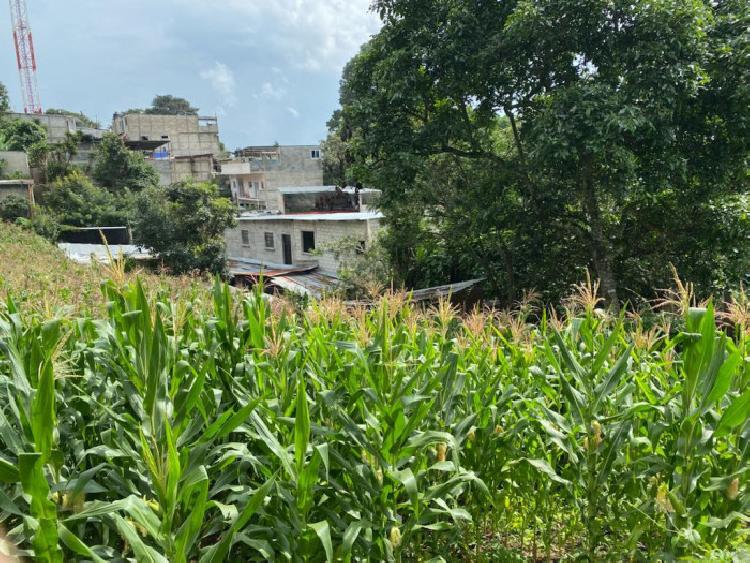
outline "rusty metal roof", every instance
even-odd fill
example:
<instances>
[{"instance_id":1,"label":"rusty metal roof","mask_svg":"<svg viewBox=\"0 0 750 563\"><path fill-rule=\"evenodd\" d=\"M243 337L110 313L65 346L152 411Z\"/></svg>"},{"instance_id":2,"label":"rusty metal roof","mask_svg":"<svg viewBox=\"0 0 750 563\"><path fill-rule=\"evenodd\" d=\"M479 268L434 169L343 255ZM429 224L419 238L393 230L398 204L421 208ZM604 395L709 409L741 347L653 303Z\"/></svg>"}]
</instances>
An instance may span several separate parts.
<instances>
[{"instance_id":1,"label":"rusty metal roof","mask_svg":"<svg viewBox=\"0 0 750 563\"><path fill-rule=\"evenodd\" d=\"M314 298L320 298L325 293L334 289L339 282L338 278L318 272L312 271L305 273L297 273L285 275L279 275L269 279L270 283L282 289L303 295L307 295Z\"/></svg>"}]
</instances>

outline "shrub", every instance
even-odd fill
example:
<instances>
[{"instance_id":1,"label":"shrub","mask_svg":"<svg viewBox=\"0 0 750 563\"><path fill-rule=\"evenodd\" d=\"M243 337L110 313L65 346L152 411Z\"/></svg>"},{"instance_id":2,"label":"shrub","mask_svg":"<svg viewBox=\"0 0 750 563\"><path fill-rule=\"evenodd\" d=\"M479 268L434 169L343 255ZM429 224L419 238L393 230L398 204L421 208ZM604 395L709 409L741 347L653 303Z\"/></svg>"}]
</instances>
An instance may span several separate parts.
<instances>
[{"instance_id":1,"label":"shrub","mask_svg":"<svg viewBox=\"0 0 750 563\"><path fill-rule=\"evenodd\" d=\"M30 205L28 199L15 195L11 195L0 200L0 219L7 221L14 221L18 218L25 218L30 216Z\"/></svg>"}]
</instances>

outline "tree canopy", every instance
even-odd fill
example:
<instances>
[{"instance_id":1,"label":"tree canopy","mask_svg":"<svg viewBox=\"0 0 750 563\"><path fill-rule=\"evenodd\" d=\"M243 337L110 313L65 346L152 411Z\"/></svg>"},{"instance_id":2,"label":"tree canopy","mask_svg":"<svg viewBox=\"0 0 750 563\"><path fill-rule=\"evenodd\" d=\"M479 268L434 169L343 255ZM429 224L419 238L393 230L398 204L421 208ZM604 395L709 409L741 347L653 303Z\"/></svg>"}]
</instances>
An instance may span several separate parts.
<instances>
[{"instance_id":1,"label":"tree canopy","mask_svg":"<svg viewBox=\"0 0 750 563\"><path fill-rule=\"evenodd\" d=\"M97 147L92 172L92 176L97 183L111 190L119 190L126 188L135 191L139 191L151 186L158 184L159 178L157 171L147 162L141 154L129 150L122 139L114 133L106 133Z\"/></svg>"},{"instance_id":2,"label":"tree canopy","mask_svg":"<svg viewBox=\"0 0 750 563\"><path fill-rule=\"evenodd\" d=\"M151 107L141 110L129 110L129 112L142 112L148 114L175 115L197 115L199 110L191 105L187 99L170 95L158 95L153 99Z\"/></svg>"},{"instance_id":3,"label":"tree canopy","mask_svg":"<svg viewBox=\"0 0 750 563\"><path fill-rule=\"evenodd\" d=\"M152 187L143 191L137 199L134 225L136 243L151 249L175 275L197 271L205 271L223 274L226 265L224 231L234 224L234 208L230 200L219 195L217 186L213 183L200 183L188 181L175 184L169 187Z\"/></svg>"},{"instance_id":4,"label":"tree canopy","mask_svg":"<svg viewBox=\"0 0 750 563\"><path fill-rule=\"evenodd\" d=\"M34 144L47 139L47 133L44 127L33 121L22 119L14 119L0 122L0 145L4 150L13 151L25 151Z\"/></svg>"},{"instance_id":5,"label":"tree canopy","mask_svg":"<svg viewBox=\"0 0 750 563\"><path fill-rule=\"evenodd\" d=\"M58 224L69 226L82 227L128 225L130 220L129 215L129 205L120 199L129 197L129 194L114 194L103 188L94 185L86 175L77 170L73 170L67 175L54 181L43 195L42 202L53 215Z\"/></svg>"},{"instance_id":6,"label":"tree canopy","mask_svg":"<svg viewBox=\"0 0 750 563\"><path fill-rule=\"evenodd\" d=\"M385 25L346 67L341 81L341 111L333 117L329 141L344 140L348 176L384 190L382 202L391 234L386 240L392 259L408 284L418 285L484 274L493 293L513 300L522 290L536 287L553 297L580 277L587 266L600 278L605 295L612 301L648 293L667 284L670 261L707 290L722 290L741 279L750 266L747 211L750 86L750 39L746 31L750 8L742 1L713 2L661 0L528 0L478 3L472 0L380 0L373 3Z\"/></svg>"}]
</instances>

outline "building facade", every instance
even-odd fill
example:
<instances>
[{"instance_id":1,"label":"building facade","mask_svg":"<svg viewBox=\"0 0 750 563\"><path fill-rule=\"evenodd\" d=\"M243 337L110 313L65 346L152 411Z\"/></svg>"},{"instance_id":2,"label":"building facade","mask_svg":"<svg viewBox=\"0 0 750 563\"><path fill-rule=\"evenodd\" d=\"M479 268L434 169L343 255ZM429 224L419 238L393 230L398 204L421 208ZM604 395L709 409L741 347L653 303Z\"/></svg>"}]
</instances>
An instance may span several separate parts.
<instances>
[{"instance_id":1,"label":"building facade","mask_svg":"<svg viewBox=\"0 0 750 563\"><path fill-rule=\"evenodd\" d=\"M66 135L80 133L81 137L77 154L73 157L72 164L83 166L90 164L94 157L96 148L107 130L87 127L73 115L57 114L39 114L9 113L6 117L10 120L17 120L32 121L42 126L47 131L47 138L50 143L59 143L66 140Z\"/></svg>"},{"instance_id":2,"label":"building facade","mask_svg":"<svg viewBox=\"0 0 750 563\"><path fill-rule=\"evenodd\" d=\"M236 152L233 158L222 160L220 166L222 179L230 188L233 200L241 209L279 211L283 208L278 189L285 187L321 186L323 182L323 170L320 145L275 145L273 146L252 146Z\"/></svg>"},{"instance_id":3,"label":"building facade","mask_svg":"<svg viewBox=\"0 0 750 563\"><path fill-rule=\"evenodd\" d=\"M198 181L210 181L215 179L218 169L217 161L222 151L219 136L218 118L193 115L165 115L138 113L126 114L115 114L113 118L112 131L122 136L130 149L141 152L159 173L161 185L168 185L192 178Z\"/></svg>"},{"instance_id":4,"label":"building facade","mask_svg":"<svg viewBox=\"0 0 750 563\"><path fill-rule=\"evenodd\" d=\"M251 264L268 269L290 269L313 266L326 275L335 277L340 267L337 252L345 239L363 250L374 240L383 216L375 208L379 191L351 188L342 189L334 186L298 186L259 191L260 196L273 197L276 211L270 211L271 201L263 211L245 211L238 217L237 226L226 231L227 253L230 263Z\"/></svg>"}]
</instances>

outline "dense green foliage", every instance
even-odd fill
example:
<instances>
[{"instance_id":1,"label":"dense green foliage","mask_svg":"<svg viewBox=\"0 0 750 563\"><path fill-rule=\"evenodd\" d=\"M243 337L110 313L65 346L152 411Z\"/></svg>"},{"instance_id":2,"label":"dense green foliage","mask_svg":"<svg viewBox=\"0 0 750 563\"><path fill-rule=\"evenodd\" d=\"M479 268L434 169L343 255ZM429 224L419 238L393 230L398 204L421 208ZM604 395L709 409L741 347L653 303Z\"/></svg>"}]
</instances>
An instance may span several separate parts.
<instances>
[{"instance_id":1,"label":"dense green foliage","mask_svg":"<svg viewBox=\"0 0 750 563\"><path fill-rule=\"evenodd\" d=\"M7 120L0 122L0 144L2 150L13 151L25 151L30 147L35 144L46 140L47 136L46 130L42 126L35 122L21 119Z\"/></svg>"},{"instance_id":2,"label":"dense green foliage","mask_svg":"<svg viewBox=\"0 0 750 563\"><path fill-rule=\"evenodd\" d=\"M130 215L132 207L130 192L123 192L114 193L104 188L94 185L86 175L79 171L74 170L67 175L54 181L44 193L41 203L57 218L57 222L62 225L77 227L108 226L127 226L130 222Z\"/></svg>"},{"instance_id":3,"label":"dense green foliage","mask_svg":"<svg viewBox=\"0 0 750 563\"><path fill-rule=\"evenodd\" d=\"M647 0L516 0L478 3L472 0L379 0L373 3L384 21L383 28L345 68L341 85L341 109L333 117L328 145L334 148L330 164L338 173L343 162L347 177L384 190L382 204L391 233L386 242L396 270L409 285L428 285L485 274L490 292L511 302L525 289L537 287L553 300L589 267L602 279L603 292L614 301L649 295L668 283L670 261L707 292L723 292L742 281L750 267L750 225L747 218L748 158L750 143L750 5L747 1Z\"/></svg>"},{"instance_id":4,"label":"dense green foliage","mask_svg":"<svg viewBox=\"0 0 750 563\"><path fill-rule=\"evenodd\" d=\"M237 297L228 287L216 284L212 308L195 300L149 302L140 284L119 289L110 281L102 287L108 304L106 318L53 318L19 313L11 300L0 315L0 385L7 400L0 409L0 520L19 549L39 561L131 559L157 561L292 560L468 558L507 559L513 556L652 560L691 556L746 558L750 496L750 433L747 308L734 302L735 340L716 330L712 306L686 309L685 315L654 326L607 316L583 290L567 320L527 324L528 306L511 316L473 314L460 321L446 303L423 313L396 295L348 314L340 302L320 302L303 316L258 294ZM511 540L504 552L497 532Z\"/></svg>"},{"instance_id":5,"label":"dense green foliage","mask_svg":"<svg viewBox=\"0 0 750 563\"><path fill-rule=\"evenodd\" d=\"M187 99L170 95L158 95L153 99L151 107L144 109L129 109L124 113L140 113L162 115L198 115L198 108L192 107L190 103Z\"/></svg>"},{"instance_id":6,"label":"dense green foliage","mask_svg":"<svg viewBox=\"0 0 750 563\"><path fill-rule=\"evenodd\" d=\"M13 221L19 218L27 218L30 214L30 205L28 199L20 196L12 195L0 199L0 220Z\"/></svg>"},{"instance_id":7,"label":"dense green foliage","mask_svg":"<svg viewBox=\"0 0 750 563\"><path fill-rule=\"evenodd\" d=\"M220 195L215 183L180 182L167 188L155 187L143 191L137 199L134 216L135 242L153 250L174 274L188 273L195 270L219 273L224 273L226 264L224 231L234 224L235 209L230 200Z\"/></svg>"},{"instance_id":8,"label":"dense green foliage","mask_svg":"<svg viewBox=\"0 0 750 563\"><path fill-rule=\"evenodd\" d=\"M159 179L157 171L145 161L143 155L129 150L125 144L123 139L113 133L108 133L103 136L102 140L98 145L92 171L92 177L99 184L111 190L120 190L126 188L133 191L139 191L158 184Z\"/></svg>"}]
</instances>

